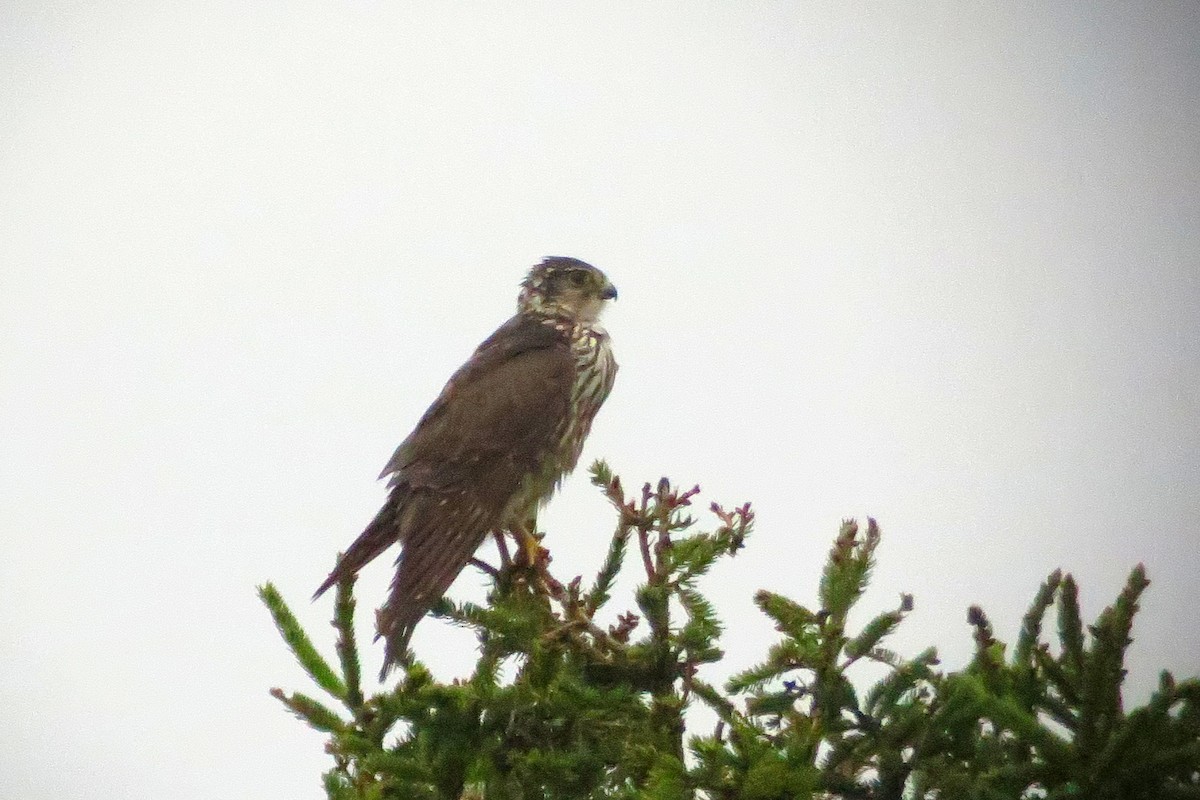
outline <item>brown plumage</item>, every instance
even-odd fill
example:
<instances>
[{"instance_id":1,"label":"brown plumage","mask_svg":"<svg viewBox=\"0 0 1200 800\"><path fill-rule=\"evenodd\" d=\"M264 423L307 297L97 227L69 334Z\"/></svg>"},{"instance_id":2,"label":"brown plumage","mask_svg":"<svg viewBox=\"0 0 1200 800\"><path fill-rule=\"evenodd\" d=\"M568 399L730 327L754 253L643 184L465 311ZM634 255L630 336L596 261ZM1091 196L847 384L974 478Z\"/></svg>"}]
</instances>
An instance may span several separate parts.
<instances>
[{"instance_id":1,"label":"brown plumage","mask_svg":"<svg viewBox=\"0 0 1200 800\"><path fill-rule=\"evenodd\" d=\"M379 475L389 477L390 497L316 592L317 597L348 574L353 574L396 542L403 544L389 598L377 615L378 634L387 640L383 676L403 656L416 624L449 587L491 531L529 531L539 504L547 499L563 476L575 467L594 416L611 389L616 370L607 334L596 322L605 302L616 297L616 289L598 269L573 258L551 257L534 267L523 282L516 314L492 334L454 375Z\"/></svg>"}]
</instances>

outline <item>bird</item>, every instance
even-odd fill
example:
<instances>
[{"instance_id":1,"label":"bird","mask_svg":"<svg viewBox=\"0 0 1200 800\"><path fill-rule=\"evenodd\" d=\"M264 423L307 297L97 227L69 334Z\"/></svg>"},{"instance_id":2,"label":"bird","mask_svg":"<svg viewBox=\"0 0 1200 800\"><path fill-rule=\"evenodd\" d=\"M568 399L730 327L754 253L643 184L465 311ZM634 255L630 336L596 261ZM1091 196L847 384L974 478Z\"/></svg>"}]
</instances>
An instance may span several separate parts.
<instances>
[{"instance_id":1,"label":"bird","mask_svg":"<svg viewBox=\"0 0 1200 800\"><path fill-rule=\"evenodd\" d=\"M388 496L381 509L340 558L313 598L354 574L394 544L402 545L388 597L376 616L377 636L386 640L381 680L404 658L415 627L451 585L489 534L512 533L525 548L536 547L536 513L577 463L596 414L611 391L617 370L609 336L598 320L608 302L617 298L617 289L601 270L574 257L552 256L533 266L520 285L516 313L493 332L452 376L378 476L388 479Z\"/></svg>"}]
</instances>

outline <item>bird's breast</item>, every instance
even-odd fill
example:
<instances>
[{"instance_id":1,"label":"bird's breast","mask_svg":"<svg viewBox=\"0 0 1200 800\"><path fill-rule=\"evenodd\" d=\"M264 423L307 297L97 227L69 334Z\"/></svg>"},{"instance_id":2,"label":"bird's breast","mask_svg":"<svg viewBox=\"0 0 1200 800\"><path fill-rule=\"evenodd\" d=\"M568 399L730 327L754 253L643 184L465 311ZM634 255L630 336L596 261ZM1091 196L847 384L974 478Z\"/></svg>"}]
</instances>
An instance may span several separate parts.
<instances>
[{"instance_id":1,"label":"bird's breast","mask_svg":"<svg viewBox=\"0 0 1200 800\"><path fill-rule=\"evenodd\" d=\"M546 501L565 475L575 468L596 413L610 392L617 368L606 332L596 327L558 322L554 327L563 334L570 349L573 375L565 412L556 429L555 439L539 469L525 478L520 491L505 514L508 519L523 520L540 504Z\"/></svg>"},{"instance_id":2,"label":"bird's breast","mask_svg":"<svg viewBox=\"0 0 1200 800\"><path fill-rule=\"evenodd\" d=\"M566 472L574 469L596 413L609 394L615 377L616 367L608 335L603 329L590 326L577 326L571 333L571 348L575 373L569 412L560 449Z\"/></svg>"}]
</instances>

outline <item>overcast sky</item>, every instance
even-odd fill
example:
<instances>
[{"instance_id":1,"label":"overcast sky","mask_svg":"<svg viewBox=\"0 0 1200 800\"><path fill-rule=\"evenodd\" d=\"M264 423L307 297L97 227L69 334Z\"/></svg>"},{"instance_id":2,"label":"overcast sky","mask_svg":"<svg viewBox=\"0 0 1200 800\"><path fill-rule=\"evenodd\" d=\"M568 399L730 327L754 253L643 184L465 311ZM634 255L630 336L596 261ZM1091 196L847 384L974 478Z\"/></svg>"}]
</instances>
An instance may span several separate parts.
<instances>
[{"instance_id":1,"label":"overcast sky","mask_svg":"<svg viewBox=\"0 0 1200 800\"><path fill-rule=\"evenodd\" d=\"M917 607L893 645L909 656L934 643L951 669L970 657L967 605L981 602L1009 641L1040 581L1057 566L1076 574L1089 620L1113 599L1139 560L1152 580L1134 634L1129 691L1141 702L1161 669L1200 673L1195 597L1200 548L1200 7L1193 2L870 5L789 3L575 4L5 3L0 11L0 701L0 796L16 798L319 798L323 739L284 713L267 688L309 689L254 595L257 583L274 580L328 653L332 598L307 598L385 497L375 475L454 369L511 311L525 269L546 254L578 256L604 269L621 291L606 320L622 370L583 457L605 457L631 486L666 474L727 504L753 500L760 520L750 546L708 583L727 622L731 669L750 665L776 636L749 599L762 586L811 602L826 551L842 517L876 515L886 538L863 616L914 592ZM559 575L592 571L602 557L614 519L581 470L542 516ZM413 642L445 678L469 667L471 636L427 620ZM359 607L364 632L391 576L389 557L365 570ZM481 578L469 571L452 592L478 596Z\"/></svg>"}]
</instances>

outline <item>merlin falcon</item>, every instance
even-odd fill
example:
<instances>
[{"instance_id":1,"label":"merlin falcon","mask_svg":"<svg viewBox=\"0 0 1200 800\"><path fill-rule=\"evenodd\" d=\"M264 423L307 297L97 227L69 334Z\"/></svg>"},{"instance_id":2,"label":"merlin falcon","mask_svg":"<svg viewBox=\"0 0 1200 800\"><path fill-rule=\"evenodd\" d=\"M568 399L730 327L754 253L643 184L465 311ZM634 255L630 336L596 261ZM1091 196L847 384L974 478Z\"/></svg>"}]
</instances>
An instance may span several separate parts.
<instances>
[{"instance_id":1,"label":"merlin falcon","mask_svg":"<svg viewBox=\"0 0 1200 800\"><path fill-rule=\"evenodd\" d=\"M617 369L608 335L597 321L607 301L617 298L617 290L599 269L572 257L548 257L532 268L521 285L517 313L497 329L453 375L409 436L400 444L379 477L389 476L389 495L381 510L341 558L314 596L319 596L339 581L354 574L396 542L402 545L388 599L377 615L378 634L387 640L381 679L403 657L416 625L449 587L490 533L512 532L526 548L534 532L536 512L578 460L595 415L610 392Z\"/></svg>"}]
</instances>

